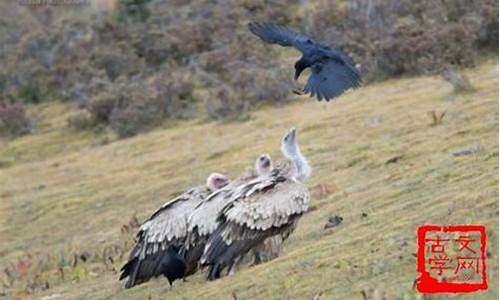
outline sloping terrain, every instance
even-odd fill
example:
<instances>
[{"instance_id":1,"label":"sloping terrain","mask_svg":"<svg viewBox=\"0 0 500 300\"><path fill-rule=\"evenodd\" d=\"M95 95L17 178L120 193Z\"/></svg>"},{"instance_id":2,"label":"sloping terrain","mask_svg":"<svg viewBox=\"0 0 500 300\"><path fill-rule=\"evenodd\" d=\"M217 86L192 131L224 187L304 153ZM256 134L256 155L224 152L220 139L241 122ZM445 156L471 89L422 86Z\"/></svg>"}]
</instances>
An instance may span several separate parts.
<instances>
[{"instance_id":1,"label":"sloping terrain","mask_svg":"<svg viewBox=\"0 0 500 300\"><path fill-rule=\"evenodd\" d=\"M471 93L457 94L450 85L438 77L403 78L370 85L349 93L332 103L319 103L305 97L298 97L295 103L281 107L264 107L253 113L248 121L237 123L219 123L197 120L178 124L125 140L114 141L101 134L73 132L64 125L73 107L53 103L36 106L31 111L40 122L38 133L0 144L0 264L1 268L0 295L9 298L38 298L49 295L59 299L314 299L363 299L363 294L373 299L423 299L411 289L416 275L416 228L422 224L486 224L488 231L488 270L490 288L488 292L456 297L466 299L498 299L498 60L490 59L474 69L464 71L477 90ZM171 290L165 280L158 279L129 290L122 290L117 271L125 260L133 233L132 216L142 221L156 208L175 194L190 186L200 184L211 171L222 172L234 177L250 166L257 155L267 152L277 159L281 137L290 126L296 127L301 148L313 167L313 174L307 183L312 193L312 206L286 244L282 257L257 267L245 268L236 274L214 282L206 282L202 273L191 278L186 282L176 282ZM323 230L328 217L339 215L344 221L334 229ZM436 114L446 113L441 123L433 124L432 111Z\"/></svg>"}]
</instances>

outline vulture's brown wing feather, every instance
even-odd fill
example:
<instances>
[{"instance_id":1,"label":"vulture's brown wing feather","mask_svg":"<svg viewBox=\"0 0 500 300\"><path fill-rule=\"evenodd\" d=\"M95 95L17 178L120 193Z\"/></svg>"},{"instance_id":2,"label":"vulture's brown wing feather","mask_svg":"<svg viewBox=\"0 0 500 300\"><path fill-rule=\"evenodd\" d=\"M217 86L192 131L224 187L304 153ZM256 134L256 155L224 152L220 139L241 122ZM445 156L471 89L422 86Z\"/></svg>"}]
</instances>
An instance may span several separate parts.
<instances>
[{"instance_id":1,"label":"vulture's brown wing feather","mask_svg":"<svg viewBox=\"0 0 500 300\"><path fill-rule=\"evenodd\" d=\"M200 241L206 242L206 237L215 231L219 224L218 217L222 209L232 201L232 194L237 187L250 181L256 177L255 172L250 171L243 174L238 178L226 186L210 194L201 202L197 205L188 218L188 234L185 247L187 250L196 245Z\"/></svg>"},{"instance_id":2,"label":"vulture's brown wing feather","mask_svg":"<svg viewBox=\"0 0 500 300\"><path fill-rule=\"evenodd\" d=\"M309 194L306 188L300 183L287 180L283 182L279 182L268 180L254 185L245 190L241 190L240 193L235 195L236 200L225 210L224 215L227 222L231 222L251 229L266 230L272 227L279 227L288 222L290 216L301 214L308 209L309 201Z\"/></svg>"},{"instance_id":3,"label":"vulture's brown wing feather","mask_svg":"<svg viewBox=\"0 0 500 300\"><path fill-rule=\"evenodd\" d=\"M163 205L156 211L152 215L148 220L141 225L137 234L137 242L130 254L129 261L122 267L120 279L128 278L125 288L128 288L162 274L166 271L171 271L171 266L166 270L167 266L163 267L163 263L178 262L179 258L177 254L178 247L183 243L186 236L187 228L187 219L188 215L194 208L199 203L209 194L209 190L203 186L191 189ZM185 270L178 270L180 275Z\"/></svg>"},{"instance_id":4,"label":"vulture's brown wing feather","mask_svg":"<svg viewBox=\"0 0 500 300\"><path fill-rule=\"evenodd\" d=\"M138 233L145 244L147 253L154 253L160 245L164 245L170 241L185 238L187 233L187 220L189 215L192 211L209 193L208 189L204 186L191 189L169 202L165 204L153 214L151 218L141 225Z\"/></svg>"},{"instance_id":5,"label":"vulture's brown wing feather","mask_svg":"<svg viewBox=\"0 0 500 300\"><path fill-rule=\"evenodd\" d=\"M189 249L197 244L200 238L208 235L215 231L218 225L217 218L220 212L228 203L232 189L232 184L216 191L211 194L198 205L196 207L188 217L188 234L185 247Z\"/></svg>"},{"instance_id":6,"label":"vulture's brown wing feather","mask_svg":"<svg viewBox=\"0 0 500 300\"><path fill-rule=\"evenodd\" d=\"M234 192L232 201L226 206L219 217L221 224L208 241L201 262L210 266L209 279L219 278L221 269L234 264L236 259L244 255L251 249L260 244L267 238L274 235L286 233L287 236L295 226L299 217L309 208L309 194L307 190L302 184L288 179L278 174L271 176L258 178L238 187Z\"/></svg>"}]
</instances>

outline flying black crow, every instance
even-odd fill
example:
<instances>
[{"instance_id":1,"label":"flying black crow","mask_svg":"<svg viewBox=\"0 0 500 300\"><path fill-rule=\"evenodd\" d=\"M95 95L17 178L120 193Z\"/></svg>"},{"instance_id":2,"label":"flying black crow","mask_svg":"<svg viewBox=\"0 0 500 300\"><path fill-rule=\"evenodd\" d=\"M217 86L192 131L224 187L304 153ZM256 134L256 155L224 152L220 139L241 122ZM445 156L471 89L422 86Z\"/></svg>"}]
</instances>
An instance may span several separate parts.
<instances>
[{"instance_id":1,"label":"flying black crow","mask_svg":"<svg viewBox=\"0 0 500 300\"><path fill-rule=\"evenodd\" d=\"M295 80L297 80L304 69L311 67L312 73L303 91L309 93L320 101L324 99L328 101L340 95L350 88L355 88L360 86L361 82L360 74L353 62L350 58L337 49L332 49L321 44L284 26L270 23L265 23L251 22L248 25L250 31L268 43L275 43L285 47L292 46L302 52L302 57L295 64Z\"/></svg>"}]
</instances>

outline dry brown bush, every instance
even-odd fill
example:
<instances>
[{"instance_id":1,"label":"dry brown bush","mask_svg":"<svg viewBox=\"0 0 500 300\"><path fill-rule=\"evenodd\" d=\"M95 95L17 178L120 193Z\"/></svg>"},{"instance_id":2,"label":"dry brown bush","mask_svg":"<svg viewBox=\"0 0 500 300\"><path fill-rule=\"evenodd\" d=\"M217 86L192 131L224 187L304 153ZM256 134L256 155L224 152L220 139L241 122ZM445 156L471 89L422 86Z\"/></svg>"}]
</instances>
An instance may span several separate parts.
<instances>
[{"instance_id":1,"label":"dry brown bush","mask_svg":"<svg viewBox=\"0 0 500 300\"><path fill-rule=\"evenodd\" d=\"M73 114L68 117L67 122L69 127L76 130L84 130L92 128L95 124L94 120L88 111L81 110L76 113Z\"/></svg>"},{"instance_id":2,"label":"dry brown bush","mask_svg":"<svg viewBox=\"0 0 500 300\"><path fill-rule=\"evenodd\" d=\"M86 106L86 108L96 123L108 123L110 119L111 114L119 100L118 98L119 96L109 92L105 92L100 94L90 101Z\"/></svg>"},{"instance_id":3,"label":"dry brown bush","mask_svg":"<svg viewBox=\"0 0 500 300\"><path fill-rule=\"evenodd\" d=\"M131 80L125 77L121 77L114 82L97 82L99 92L85 105L85 109L89 112L95 125L102 124L108 125L117 132L120 137L128 137L147 130L167 119L176 119L193 117L193 107L197 101L194 97L193 92L194 87L189 79L177 76L155 75L149 78L135 78Z\"/></svg>"},{"instance_id":4,"label":"dry brown bush","mask_svg":"<svg viewBox=\"0 0 500 300\"><path fill-rule=\"evenodd\" d=\"M244 114L248 109L248 105L244 102L239 100L238 97L231 88L221 85L211 91L210 95L205 101L205 105L208 116L212 119L217 120L221 120L226 119L229 117L235 118L236 116Z\"/></svg>"},{"instance_id":5,"label":"dry brown bush","mask_svg":"<svg viewBox=\"0 0 500 300\"><path fill-rule=\"evenodd\" d=\"M26 112L24 105L20 102L9 103L0 101L0 136L15 137L30 133L33 129L32 123Z\"/></svg>"}]
</instances>

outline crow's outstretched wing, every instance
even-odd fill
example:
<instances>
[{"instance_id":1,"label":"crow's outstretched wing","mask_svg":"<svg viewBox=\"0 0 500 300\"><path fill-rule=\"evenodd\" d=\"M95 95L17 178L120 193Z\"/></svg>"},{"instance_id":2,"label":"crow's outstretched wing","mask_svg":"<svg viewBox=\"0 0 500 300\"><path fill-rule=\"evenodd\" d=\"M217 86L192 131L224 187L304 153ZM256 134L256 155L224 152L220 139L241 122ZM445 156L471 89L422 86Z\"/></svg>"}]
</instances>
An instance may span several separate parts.
<instances>
[{"instance_id":1,"label":"crow's outstretched wing","mask_svg":"<svg viewBox=\"0 0 500 300\"><path fill-rule=\"evenodd\" d=\"M320 60L311 66L312 72L304 89L304 92L309 93L314 97L315 95L319 101L324 99L327 101L340 95L349 89L359 87L361 83L361 78L358 70L354 66L347 62L339 59L326 58L328 59Z\"/></svg>"},{"instance_id":2,"label":"crow's outstretched wing","mask_svg":"<svg viewBox=\"0 0 500 300\"><path fill-rule=\"evenodd\" d=\"M320 47L325 48L323 46L309 38L290 29L284 26L268 23L251 22L248 25L249 30L254 34L261 38L264 41L268 43L274 43L283 46L287 47L291 46L296 48L303 53L306 53L315 48Z\"/></svg>"}]
</instances>

